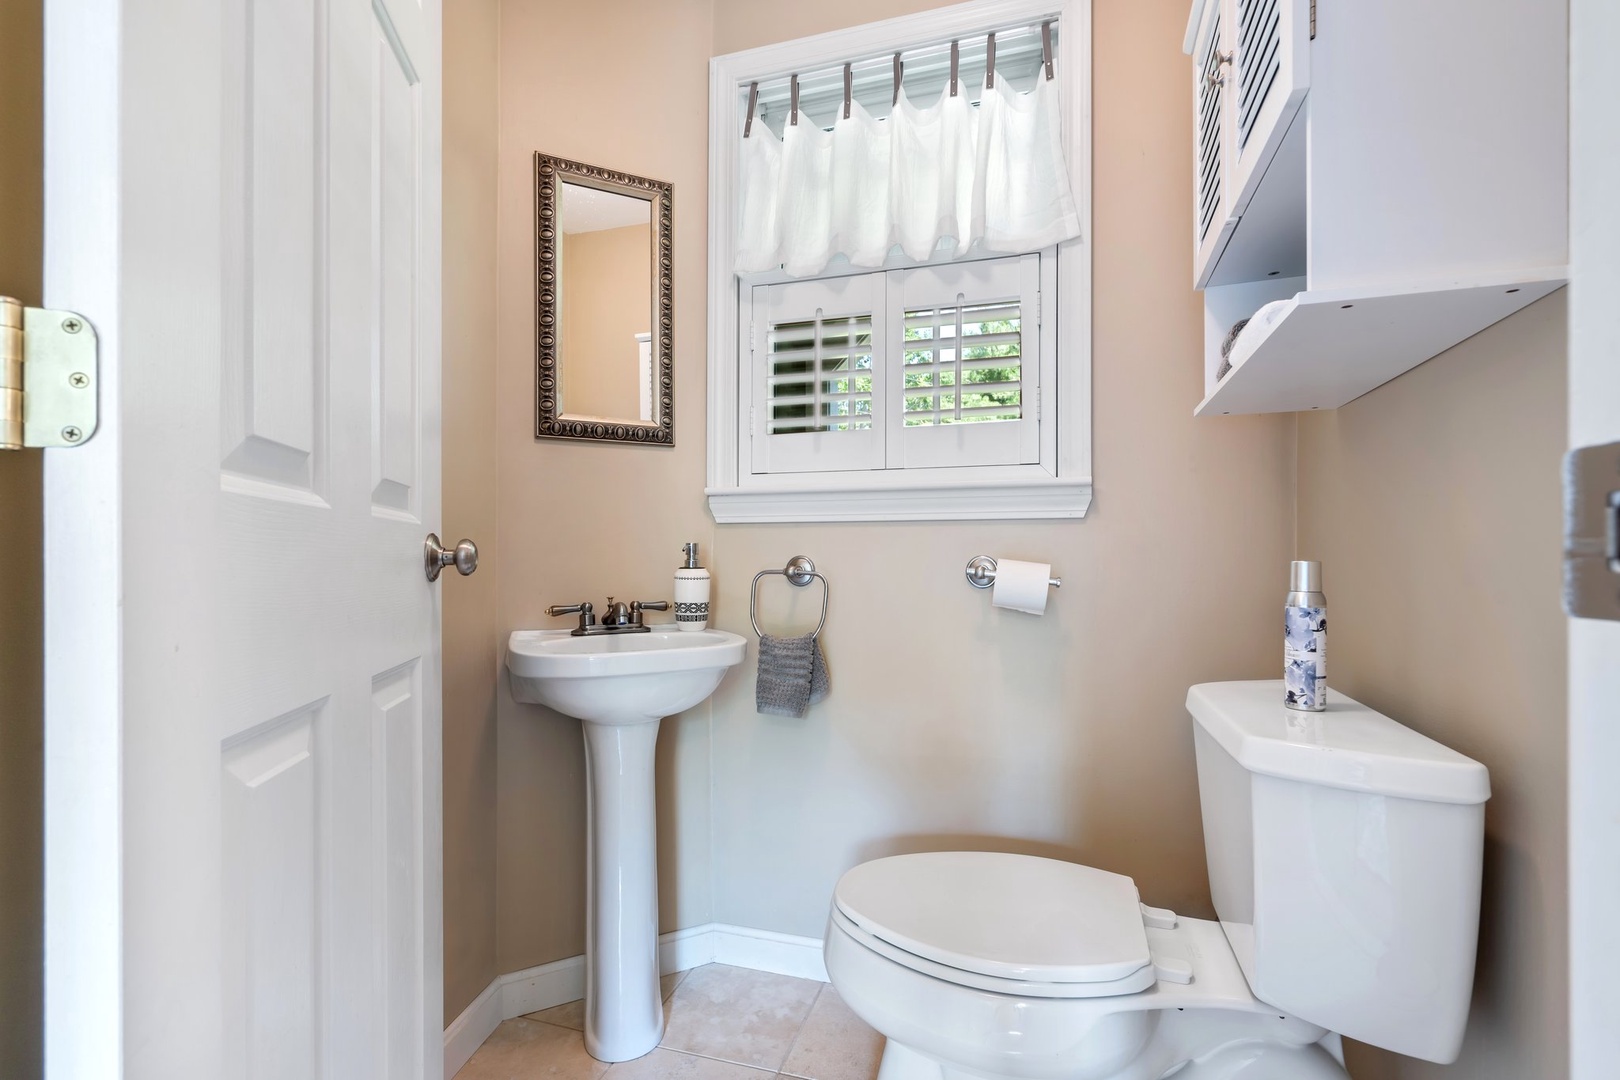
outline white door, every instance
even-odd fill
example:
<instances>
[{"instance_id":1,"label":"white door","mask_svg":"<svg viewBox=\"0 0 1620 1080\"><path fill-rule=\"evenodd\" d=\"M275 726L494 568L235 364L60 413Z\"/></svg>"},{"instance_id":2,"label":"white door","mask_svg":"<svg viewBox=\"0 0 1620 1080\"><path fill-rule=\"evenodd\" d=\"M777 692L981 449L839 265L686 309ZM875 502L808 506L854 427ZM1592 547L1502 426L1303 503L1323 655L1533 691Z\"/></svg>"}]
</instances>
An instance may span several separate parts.
<instances>
[{"instance_id":1,"label":"white door","mask_svg":"<svg viewBox=\"0 0 1620 1080\"><path fill-rule=\"evenodd\" d=\"M1620 984L1613 975L1620 960L1620 924L1614 919L1615 897L1620 894L1620 664L1620 622L1576 617L1569 625L1570 860L1571 1076L1574 1080L1604 1080L1615 1075L1620 1055ZM1610 0L1575 0L1571 5L1571 134L1570 438L1572 447L1620 443L1620 311L1613 302L1620 283L1620 142L1616 142L1614 101L1620 93L1620 69L1612 61L1620 47L1620 8ZM1620 487L1620 469L1611 474L1613 486ZM1614 577L1613 589L1620 594L1620 576Z\"/></svg>"},{"instance_id":2,"label":"white door","mask_svg":"<svg viewBox=\"0 0 1620 1080\"><path fill-rule=\"evenodd\" d=\"M433 0L46 0L46 304L86 314L101 339L100 430L83 448L47 453L46 1058L50 1080L122 1077L174 1080L436 1077L442 1069L439 598L455 574L429 585L423 572L423 536L439 527L439 3Z\"/></svg>"}]
</instances>

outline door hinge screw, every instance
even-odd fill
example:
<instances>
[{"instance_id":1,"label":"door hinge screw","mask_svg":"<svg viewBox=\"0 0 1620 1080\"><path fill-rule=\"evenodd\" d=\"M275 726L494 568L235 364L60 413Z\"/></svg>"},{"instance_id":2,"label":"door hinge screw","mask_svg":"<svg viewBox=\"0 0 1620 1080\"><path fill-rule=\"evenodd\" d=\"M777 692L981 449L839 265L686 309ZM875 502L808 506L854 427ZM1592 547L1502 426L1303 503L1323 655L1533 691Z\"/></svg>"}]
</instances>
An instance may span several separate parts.
<instances>
[{"instance_id":1,"label":"door hinge screw","mask_svg":"<svg viewBox=\"0 0 1620 1080\"><path fill-rule=\"evenodd\" d=\"M82 432L78 427L72 426L63 427L61 434L63 439L68 442L73 443L79 441L82 437Z\"/></svg>"},{"instance_id":2,"label":"door hinge screw","mask_svg":"<svg viewBox=\"0 0 1620 1080\"><path fill-rule=\"evenodd\" d=\"M83 388L89 385L89 378L85 373L79 372L74 372L69 377L69 384L75 388Z\"/></svg>"},{"instance_id":3,"label":"door hinge screw","mask_svg":"<svg viewBox=\"0 0 1620 1080\"><path fill-rule=\"evenodd\" d=\"M71 317L66 319L62 323L62 328L66 333L75 334L79 332L83 327L82 321L76 318Z\"/></svg>"}]
</instances>

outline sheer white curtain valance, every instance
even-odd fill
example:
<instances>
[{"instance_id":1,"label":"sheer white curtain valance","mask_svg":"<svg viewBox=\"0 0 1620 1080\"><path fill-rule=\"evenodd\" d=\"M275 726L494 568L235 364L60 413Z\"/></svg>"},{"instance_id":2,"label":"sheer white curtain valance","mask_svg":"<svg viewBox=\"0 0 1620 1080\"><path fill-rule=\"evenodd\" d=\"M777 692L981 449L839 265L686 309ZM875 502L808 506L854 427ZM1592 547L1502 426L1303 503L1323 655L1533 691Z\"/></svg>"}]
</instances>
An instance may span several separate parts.
<instances>
[{"instance_id":1,"label":"sheer white curtain valance","mask_svg":"<svg viewBox=\"0 0 1620 1080\"><path fill-rule=\"evenodd\" d=\"M781 139L760 122L741 141L741 199L736 271L746 273L781 268L794 277L818 274L838 255L859 267L881 266L896 247L910 259L924 261L944 251L957 258L972 251L1023 253L1079 236L1080 226L1062 146L1060 101L1054 81L1038 77L1029 92L1017 92L1006 78L996 78L974 105L967 93L942 92L936 104L919 108L900 90L889 118L875 118L858 102L850 102L827 131L801 113L798 124L785 123Z\"/></svg>"}]
</instances>

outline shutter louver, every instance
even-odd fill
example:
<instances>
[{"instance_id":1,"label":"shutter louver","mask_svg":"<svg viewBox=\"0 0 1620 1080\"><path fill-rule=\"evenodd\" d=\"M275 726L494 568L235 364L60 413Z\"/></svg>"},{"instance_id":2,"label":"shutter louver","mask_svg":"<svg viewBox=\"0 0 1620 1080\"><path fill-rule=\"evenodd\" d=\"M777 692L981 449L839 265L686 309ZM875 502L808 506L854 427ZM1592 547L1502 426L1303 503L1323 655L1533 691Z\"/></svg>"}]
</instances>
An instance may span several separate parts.
<instances>
[{"instance_id":1,"label":"shutter louver","mask_svg":"<svg viewBox=\"0 0 1620 1080\"><path fill-rule=\"evenodd\" d=\"M1212 45L1209 49L1198 85L1199 135L1198 164L1198 202L1196 218L1197 238L1200 244L1206 239L1222 202L1223 167L1221 120L1221 99L1222 93L1220 51L1220 22L1217 14L1211 34Z\"/></svg>"},{"instance_id":2,"label":"shutter louver","mask_svg":"<svg viewBox=\"0 0 1620 1080\"><path fill-rule=\"evenodd\" d=\"M1018 300L968 304L959 296L955 305L905 311L904 356L904 424L908 427L1022 419L1022 317Z\"/></svg>"},{"instance_id":3,"label":"shutter louver","mask_svg":"<svg viewBox=\"0 0 1620 1080\"><path fill-rule=\"evenodd\" d=\"M1280 72L1282 63L1281 0L1237 0L1239 41L1237 50L1239 147L1246 146L1270 90Z\"/></svg>"},{"instance_id":4,"label":"shutter louver","mask_svg":"<svg viewBox=\"0 0 1620 1080\"><path fill-rule=\"evenodd\" d=\"M866 430L872 428L872 318L871 313L825 318L819 309L813 319L772 324L768 333L767 433L771 435Z\"/></svg>"}]
</instances>

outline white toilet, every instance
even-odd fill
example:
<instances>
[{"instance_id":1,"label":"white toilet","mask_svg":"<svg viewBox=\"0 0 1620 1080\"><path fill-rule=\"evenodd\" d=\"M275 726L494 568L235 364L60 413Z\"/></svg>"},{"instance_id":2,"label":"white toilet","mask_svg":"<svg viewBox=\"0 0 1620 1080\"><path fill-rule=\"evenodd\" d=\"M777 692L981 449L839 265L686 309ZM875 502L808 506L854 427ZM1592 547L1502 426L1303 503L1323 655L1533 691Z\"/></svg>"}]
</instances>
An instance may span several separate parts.
<instances>
[{"instance_id":1,"label":"white toilet","mask_svg":"<svg viewBox=\"0 0 1620 1080\"><path fill-rule=\"evenodd\" d=\"M854 867L837 884L824 949L828 976L850 1008L888 1039L878 1079L1043 1078L1093 1080L1344 1080L1340 1035L1443 1064L1457 1058L1466 1024L1475 964L1487 774L1483 766L1335 692L1325 714L1285 710L1280 681L1203 684L1189 690L1211 891L1220 922L1189 919L1142 905L1130 877L1050 859L986 852L937 852L885 858Z\"/></svg>"}]
</instances>

